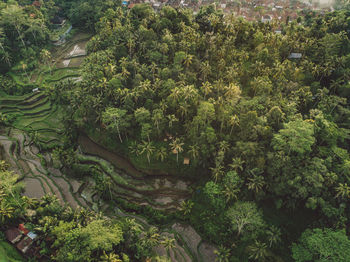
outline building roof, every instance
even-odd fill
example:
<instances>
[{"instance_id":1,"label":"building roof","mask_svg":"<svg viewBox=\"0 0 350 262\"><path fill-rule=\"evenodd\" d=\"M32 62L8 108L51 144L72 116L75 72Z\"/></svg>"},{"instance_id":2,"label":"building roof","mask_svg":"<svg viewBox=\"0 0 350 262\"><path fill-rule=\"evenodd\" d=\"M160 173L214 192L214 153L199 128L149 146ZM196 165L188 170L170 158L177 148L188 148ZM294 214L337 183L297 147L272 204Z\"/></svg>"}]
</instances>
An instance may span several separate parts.
<instances>
[{"instance_id":1,"label":"building roof","mask_svg":"<svg viewBox=\"0 0 350 262\"><path fill-rule=\"evenodd\" d=\"M300 59L302 56L302 54L300 53L291 53L288 58L293 59Z\"/></svg>"},{"instance_id":2,"label":"building roof","mask_svg":"<svg viewBox=\"0 0 350 262\"><path fill-rule=\"evenodd\" d=\"M31 246L33 242L32 238L26 237L24 238L16 245L17 249L21 251L21 252L25 254Z\"/></svg>"},{"instance_id":3,"label":"building roof","mask_svg":"<svg viewBox=\"0 0 350 262\"><path fill-rule=\"evenodd\" d=\"M29 230L25 228L24 224L19 224L18 229L24 233L25 235L29 233Z\"/></svg>"},{"instance_id":4,"label":"building roof","mask_svg":"<svg viewBox=\"0 0 350 262\"><path fill-rule=\"evenodd\" d=\"M30 232L26 235L33 240L37 237L37 233L36 235L34 232Z\"/></svg>"},{"instance_id":5,"label":"building roof","mask_svg":"<svg viewBox=\"0 0 350 262\"><path fill-rule=\"evenodd\" d=\"M40 7L41 5L42 4L38 1L36 0L31 4L36 7Z\"/></svg>"},{"instance_id":6,"label":"building roof","mask_svg":"<svg viewBox=\"0 0 350 262\"><path fill-rule=\"evenodd\" d=\"M7 240L13 244L19 241L22 236L22 234L20 230L16 228L11 228L5 231L5 235L7 239Z\"/></svg>"}]
</instances>

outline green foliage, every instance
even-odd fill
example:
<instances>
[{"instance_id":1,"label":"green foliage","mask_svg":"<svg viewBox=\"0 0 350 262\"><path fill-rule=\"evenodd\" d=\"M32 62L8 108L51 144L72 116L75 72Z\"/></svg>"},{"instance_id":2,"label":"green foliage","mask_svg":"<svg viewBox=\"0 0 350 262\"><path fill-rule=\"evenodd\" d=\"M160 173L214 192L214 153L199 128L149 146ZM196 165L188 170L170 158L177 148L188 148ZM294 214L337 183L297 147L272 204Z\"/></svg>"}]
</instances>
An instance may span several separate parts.
<instances>
[{"instance_id":1,"label":"green foliage","mask_svg":"<svg viewBox=\"0 0 350 262\"><path fill-rule=\"evenodd\" d=\"M258 210L257 205L253 202L236 202L233 206L229 208L227 212L227 216L230 220L233 229L238 235L246 233L258 233L259 230L265 226L262 216L261 212Z\"/></svg>"},{"instance_id":2,"label":"green foliage","mask_svg":"<svg viewBox=\"0 0 350 262\"><path fill-rule=\"evenodd\" d=\"M302 234L297 244L294 243L292 247L292 255L296 262L309 261L337 261L341 262L349 261L350 257L350 242L349 238L345 235L345 230L334 230L327 228L321 229L317 228L312 230L308 229Z\"/></svg>"},{"instance_id":3,"label":"green foliage","mask_svg":"<svg viewBox=\"0 0 350 262\"><path fill-rule=\"evenodd\" d=\"M285 123L283 129L279 130L278 134L275 134L271 144L275 150L282 151L288 154L294 153L303 154L311 151L311 146L315 143L314 132L314 127L312 123L298 119L299 120L292 121Z\"/></svg>"},{"instance_id":4,"label":"green foliage","mask_svg":"<svg viewBox=\"0 0 350 262\"><path fill-rule=\"evenodd\" d=\"M4 241L0 241L0 262L19 262L24 261L20 254L17 252L15 248L8 243Z\"/></svg>"},{"instance_id":5,"label":"green foliage","mask_svg":"<svg viewBox=\"0 0 350 262\"><path fill-rule=\"evenodd\" d=\"M88 55L81 69L83 79L80 83L60 82L47 88L52 100L65 106L65 135L73 141L80 130L85 130L96 137L98 142L128 157L137 168L195 177L193 198L182 202L182 213L168 214L119 199L114 200L127 210L146 215L152 222L164 224L178 216L189 220L206 240L215 242L219 247L220 260L273 260L274 252L287 254L286 249L295 239L295 233L305 229L308 224L295 225L295 232L287 232L292 226L272 223L268 212L263 215L259 208L274 202L276 206L273 212L309 211L309 225L330 226L343 229L349 214L350 179L349 141L350 119L348 83L350 60L349 21L350 13L346 11L331 12L320 17L311 12L303 19L280 25L283 34L275 34L270 24L251 22L215 10L214 6L205 6L195 15L185 9L175 9L167 6L156 13L150 5L140 4L130 10L122 9L118 1L57 0L43 2L40 9L8 1L0 5L0 70L6 71L13 66L12 81L3 75L1 79L2 92L10 94L22 94L34 87L27 83L40 55L40 61L50 69L50 55L47 45L51 18L60 10L75 26L98 32L88 44ZM55 239L54 253L59 261L93 261L97 259L120 259L124 250L131 251L131 260L149 257L153 247L162 241L170 248L173 240L161 240L156 230L128 232L131 226L97 217L81 220L73 218L65 219L59 215L65 210L55 200L47 197L37 210L38 215L57 219L43 219L54 228L49 234ZM79 163L73 150L61 146L52 152L58 168L62 166L79 177L92 176L96 182L96 190L107 199L113 199L110 176L120 185L128 184L111 167L95 159L79 159L79 161L93 161L87 165ZM304 262L303 257L315 261L334 256L335 262L341 252L317 239L323 246L313 246L315 239L342 238L339 248L346 248L347 242L335 231L326 231L303 234L300 245L293 245L293 256ZM28 116L24 117L11 106L12 102L4 96L1 100L1 122L25 129L39 124L35 115L51 108L48 103L35 109L22 104L20 110L27 110ZM1 205L1 219L3 224L22 215L18 190L13 190L14 197L7 190ZM56 82L71 73L62 70L54 70L45 83ZM33 138L44 144L45 133L33 133ZM288 58L291 52L302 53L301 59ZM59 114L53 114L47 120L55 128L54 118ZM189 166L182 163L184 158L190 158Z\"/></svg>"}]
</instances>

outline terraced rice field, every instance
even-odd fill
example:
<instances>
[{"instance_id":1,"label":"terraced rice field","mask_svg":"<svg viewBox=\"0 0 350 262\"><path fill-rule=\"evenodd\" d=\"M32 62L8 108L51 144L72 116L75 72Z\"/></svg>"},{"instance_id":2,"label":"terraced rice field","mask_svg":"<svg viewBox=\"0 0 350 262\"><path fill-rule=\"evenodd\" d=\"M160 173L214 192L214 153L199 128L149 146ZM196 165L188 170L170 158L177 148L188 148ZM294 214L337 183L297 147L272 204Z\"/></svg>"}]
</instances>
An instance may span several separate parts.
<instances>
[{"instance_id":1,"label":"terraced rice field","mask_svg":"<svg viewBox=\"0 0 350 262\"><path fill-rule=\"evenodd\" d=\"M40 198L46 194L55 194L62 205L66 204L73 208L82 207L93 209L97 211L108 211L109 215L134 218L147 229L151 227L144 218L123 212L119 209L104 202L95 189L95 181L90 177L79 180L66 175L61 169L54 167L54 162L51 155L51 149L60 145L64 127L61 121L64 112L63 108L51 103L44 92L40 91L21 96L10 96L0 93L0 112L14 119L10 127L4 128L0 133L0 156L7 160L25 183L24 195L35 198ZM170 212L177 210L181 202L189 198L191 182L183 180L175 180L169 176L163 175L150 175L135 169L130 162L104 148L83 134L79 138L79 147L76 152L79 165L94 166L98 171L111 179L110 193L115 197L140 205L150 206L154 209L163 210ZM89 36L85 34L79 34L64 46L56 48L53 53L56 63L52 72L46 71L33 72L30 80L40 88L43 84L48 85L64 79L71 78L76 81L82 80L78 69L85 55L83 51ZM214 248L201 240L200 236L196 233L192 227L175 223L162 231L161 235L176 238L175 247L167 250L161 245L154 250L160 255L167 255L173 261L215 261ZM26 80L16 78L19 85ZM69 60L69 65L65 66L63 62Z\"/></svg>"}]
</instances>

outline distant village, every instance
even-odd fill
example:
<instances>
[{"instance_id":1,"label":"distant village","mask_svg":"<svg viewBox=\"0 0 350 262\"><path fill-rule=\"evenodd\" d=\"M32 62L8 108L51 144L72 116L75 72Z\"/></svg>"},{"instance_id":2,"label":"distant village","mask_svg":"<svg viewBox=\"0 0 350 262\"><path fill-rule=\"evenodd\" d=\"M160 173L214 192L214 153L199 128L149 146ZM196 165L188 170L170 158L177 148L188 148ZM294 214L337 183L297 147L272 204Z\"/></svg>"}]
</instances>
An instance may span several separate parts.
<instances>
[{"instance_id":1,"label":"distant village","mask_svg":"<svg viewBox=\"0 0 350 262\"><path fill-rule=\"evenodd\" d=\"M193 9L194 13L197 13L202 5L206 5L215 4L217 9L222 9L224 13L232 13L237 16L239 16L251 21L255 21L270 22L274 20L284 22L293 20L300 16L302 11L308 10L322 13L334 10L330 5L320 5L319 2L313 2L312 0L303 2L296 0L223 0L219 1L209 0L125 0L121 3L126 7L131 8L138 3L149 3L156 9L158 9L165 5L169 5L175 7L185 7Z\"/></svg>"}]
</instances>

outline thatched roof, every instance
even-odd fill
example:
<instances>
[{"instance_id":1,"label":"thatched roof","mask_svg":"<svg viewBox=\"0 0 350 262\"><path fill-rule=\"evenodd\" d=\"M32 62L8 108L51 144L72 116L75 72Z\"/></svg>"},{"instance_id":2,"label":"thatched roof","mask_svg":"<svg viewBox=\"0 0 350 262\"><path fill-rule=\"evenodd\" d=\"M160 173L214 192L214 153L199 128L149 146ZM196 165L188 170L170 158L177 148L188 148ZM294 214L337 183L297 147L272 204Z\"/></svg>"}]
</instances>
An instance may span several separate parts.
<instances>
[{"instance_id":1,"label":"thatched roof","mask_svg":"<svg viewBox=\"0 0 350 262\"><path fill-rule=\"evenodd\" d=\"M6 229L5 235L8 241L12 243L13 244L17 242L21 239L22 235L21 231L19 229L15 228L11 228L7 230Z\"/></svg>"}]
</instances>

